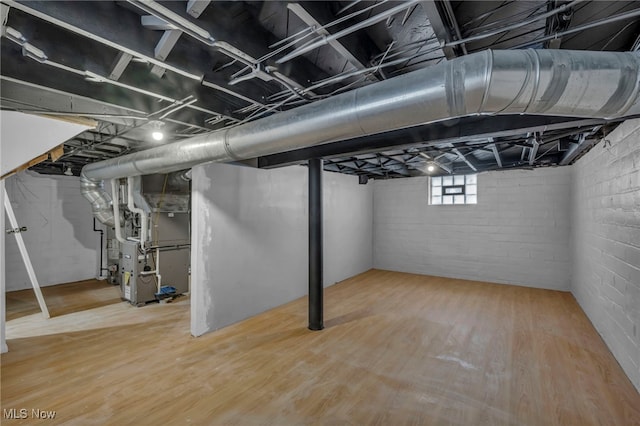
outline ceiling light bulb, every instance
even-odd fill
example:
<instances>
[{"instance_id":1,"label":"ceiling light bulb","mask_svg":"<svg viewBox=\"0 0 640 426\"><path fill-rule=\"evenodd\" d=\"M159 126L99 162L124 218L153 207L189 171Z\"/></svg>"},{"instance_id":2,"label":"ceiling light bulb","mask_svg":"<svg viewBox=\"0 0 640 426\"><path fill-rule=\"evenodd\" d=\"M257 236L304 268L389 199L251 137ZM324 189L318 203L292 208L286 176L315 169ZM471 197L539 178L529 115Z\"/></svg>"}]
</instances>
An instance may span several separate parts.
<instances>
[{"instance_id":1,"label":"ceiling light bulb","mask_svg":"<svg viewBox=\"0 0 640 426\"><path fill-rule=\"evenodd\" d=\"M64 172L65 175L69 176L73 176L73 172L71 167L69 165L69 168L68 166Z\"/></svg>"},{"instance_id":2,"label":"ceiling light bulb","mask_svg":"<svg viewBox=\"0 0 640 426\"><path fill-rule=\"evenodd\" d=\"M160 131L153 131L152 134L152 138L157 141L161 141L164 137L164 134Z\"/></svg>"},{"instance_id":3,"label":"ceiling light bulb","mask_svg":"<svg viewBox=\"0 0 640 426\"><path fill-rule=\"evenodd\" d=\"M429 172L433 172L435 170L435 166L430 164L429 166L428 164L427 171Z\"/></svg>"}]
</instances>

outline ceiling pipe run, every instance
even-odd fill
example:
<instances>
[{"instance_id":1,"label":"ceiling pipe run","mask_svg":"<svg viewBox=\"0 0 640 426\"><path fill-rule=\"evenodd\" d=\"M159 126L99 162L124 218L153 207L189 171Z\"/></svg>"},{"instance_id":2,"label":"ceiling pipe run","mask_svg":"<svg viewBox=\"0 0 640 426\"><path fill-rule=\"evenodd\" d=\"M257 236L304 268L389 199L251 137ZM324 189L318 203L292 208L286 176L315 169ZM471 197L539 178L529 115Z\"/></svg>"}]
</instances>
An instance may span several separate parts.
<instances>
[{"instance_id":1,"label":"ceiling pipe run","mask_svg":"<svg viewBox=\"0 0 640 426\"><path fill-rule=\"evenodd\" d=\"M124 177L169 172L190 168L201 163L238 161L321 144L431 123L452 118L477 115L526 114L609 119L640 114L639 88L640 82L640 57L634 53L551 50L518 50L496 51L487 50L442 63L238 126L193 137L169 144L87 165L82 170L83 194L93 205L96 216L103 224L112 221L104 207L110 205L110 198L101 185L101 180Z\"/></svg>"}]
</instances>

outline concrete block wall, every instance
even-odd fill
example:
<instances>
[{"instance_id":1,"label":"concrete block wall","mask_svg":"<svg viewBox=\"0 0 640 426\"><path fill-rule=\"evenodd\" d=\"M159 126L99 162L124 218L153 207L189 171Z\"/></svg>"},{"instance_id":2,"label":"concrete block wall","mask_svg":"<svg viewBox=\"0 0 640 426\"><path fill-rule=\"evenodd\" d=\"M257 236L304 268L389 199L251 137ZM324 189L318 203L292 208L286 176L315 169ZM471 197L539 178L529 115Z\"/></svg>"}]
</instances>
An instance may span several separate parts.
<instances>
[{"instance_id":1,"label":"concrete block wall","mask_svg":"<svg viewBox=\"0 0 640 426\"><path fill-rule=\"evenodd\" d=\"M308 294L308 171L306 167L295 166L271 170L261 170L225 164L200 165L193 169L192 202L192 239L191 332L197 336L252 316ZM324 235L324 286L329 285L370 269L372 264L372 185L358 185L358 178L332 173L323 173Z\"/></svg>"},{"instance_id":2,"label":"concrete block wall","mask_svg":"<svg viewBox=\"0 0 640 426\"><path fill-rule=\"evenodd\" d=\"M45 286L94 278L99 275L98 267L99 247L100 242L99 233L93 232L93 218L90 204L81 196L79 178L66 176L45 176L30 172L24 172L5 179L5 188L10 200L19 225L29 228L22 235L40 285ZM7 234L5 241L5 257L6 287L7 291L31 288L31 284L14 237Z\"/></svg>"},{"instance_id":3,"label":"concrete block wall","mask_svg":"<svg viewBox=\"0 0 640 426\"><path fill-rule=\"evenodd\" d=\"M374 249L374 268L422 274L520 285L560 290L569 290L571 269L570 234L571 171L569 167L526 171L507 171L482 173L478 175L478 204L452 206L428 205L428 177L374 182Z\"/></svg>"},{"instance_id":4,"label":"concrete block wall","mask_svg":"<svg viewBox=\"0 0 640 426\"><path fill-rule=\"evenodd\" d=\"M572 205L574 268L571 290L581 306L633 383L640 391L640 120L628 120L607 137L608 142L602 141L573 166L573 201Z\"/></svg>"}]
</instances>

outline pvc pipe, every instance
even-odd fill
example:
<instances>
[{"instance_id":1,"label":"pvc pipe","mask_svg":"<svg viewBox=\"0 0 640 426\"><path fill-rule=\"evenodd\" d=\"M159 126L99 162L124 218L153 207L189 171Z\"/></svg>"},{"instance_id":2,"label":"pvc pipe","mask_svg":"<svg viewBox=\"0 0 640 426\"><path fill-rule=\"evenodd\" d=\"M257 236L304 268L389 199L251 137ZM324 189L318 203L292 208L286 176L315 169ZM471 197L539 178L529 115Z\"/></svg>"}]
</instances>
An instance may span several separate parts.
<instances>
[{"instance_id":1,"label":"pvc pipe","mask_svg":"<svg viewBox=\"0 0 640 426\"><path fill-rule=\"evenodd\" d=\"M129 210L140 215L141 226L140 237L137 241L140 243L142 249L145 250L145 244L147 240L148 228L148 216L145 211L139 208L135 207L133 193L134 177L128 177L127 180L128 198L128 202L127 206Z\"/></svg>"},{"instance_id":2,"label":"pvc pipe","mask_svg":"<svg viewBox=\"0 0 640 426\"><path fill-rule=\"evenodd\" d=\"M157 293L160 293L162 277L160 273L160 249L156 247L156 254L155 263L156 267L154 270L150 271L144 271L140 272L140 275L148 275L155 274L157 278Z\"/></svg>"},{"instance_id":3,"label":"pvc pipe","mask_svg":"<svg viewBox=\"0 0 640 426\"><path fill-rule=\"evenodd\" d=\"M126 241L122 235L122 231L120 222L119 199L119 192L118 187L117 178L111 179L112 195L113 220L115 229L115 235L117 240L121 243L125 243Z\"/></svg>"}]
</instances>

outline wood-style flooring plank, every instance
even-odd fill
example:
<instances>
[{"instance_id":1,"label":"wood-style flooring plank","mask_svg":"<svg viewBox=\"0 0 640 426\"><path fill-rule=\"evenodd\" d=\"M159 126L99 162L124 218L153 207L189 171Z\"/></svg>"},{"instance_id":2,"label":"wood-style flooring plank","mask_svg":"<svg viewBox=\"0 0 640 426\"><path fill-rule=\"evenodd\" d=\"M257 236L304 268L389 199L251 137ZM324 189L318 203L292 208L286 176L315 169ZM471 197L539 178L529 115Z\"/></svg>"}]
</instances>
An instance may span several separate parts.
<instances>
[{"instance_id":1,"label":"wood-style flooring plank","mask_svg":"<svg viewBox=\"0 0 640 426\"><path fill-rule=\"evenodd\" d=\"M189 334L189 299L137 308L121 302L92 305L91 297L74 295L73 286L61 289L56 299L62 314L46 321L37 312L25 316L24 307L9 296L7 332L10 352L1 357L1 408L56 410L56 418L47 424L176 425L328 424L333 425L635 425L640 424L640 397L570 293L384 271L371 270L325 290L325 330L316 333L306 329L306 298L300 299L239 323L195 339ZM108 301L120 297L112 286L97 298ZM28 419L19 422L3 419L2 424L42 424L42 420ZM63 308L65 299L75 308Z\"/></svg>"},{"instance_id":2,"label":"wood-style flooring plank","mask_svg":"<svg viewBox=\"0 0 640 426\"><path fill-rule=\"evenodd\" d=\"M110 304L119 303L121 299L117 288L103 280L90 280L42 287L41 290L51 316L60 316L81 310L86 310ZM6 293L7 312L6 317L7 321L41 312L33 288L25 290L13 291Z\"/></svg>"}]
</instances>

